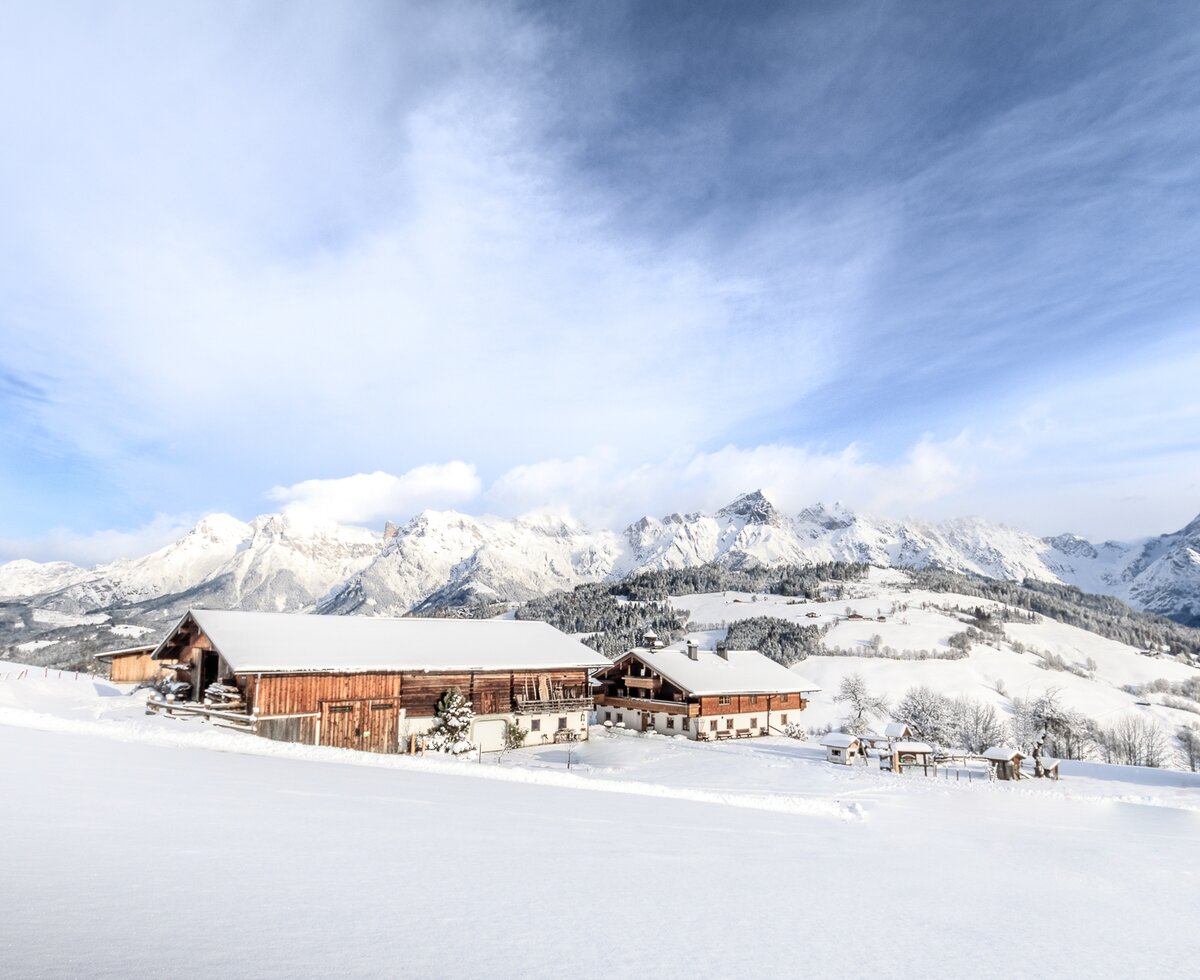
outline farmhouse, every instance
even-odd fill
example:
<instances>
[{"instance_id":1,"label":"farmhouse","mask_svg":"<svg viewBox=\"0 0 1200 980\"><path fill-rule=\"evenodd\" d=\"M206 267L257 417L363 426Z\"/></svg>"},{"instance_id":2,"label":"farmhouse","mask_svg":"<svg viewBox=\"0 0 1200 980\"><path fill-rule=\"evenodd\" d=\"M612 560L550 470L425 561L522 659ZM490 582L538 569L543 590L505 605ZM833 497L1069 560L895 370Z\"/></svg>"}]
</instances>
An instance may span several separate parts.
<instances>
[{"instance_id":1,"label":"farmhouse","mask_svg":"<svg viewBox=\"0 0 1200 980\"><path fill-rule=\"evenodd\" d=\"M108 666L110 680L115 683L130 683L137 684L156 681L164 674L165 666L161 661L156 661L151 657L156 648L153 644L98 653L92 658Z\"/></svg>"},{"instance_id":2,"label":"farmhouse","mask_svg":"<svg viewBox=\"0 0 1200 980\"><path fill-rule=\"evenodd\" d=\"M152 702L154 708L172 713L202 713L221 723L273 739L386 753L407 751L411 735L422 735L432 726L439 698L456 687L472 702L476 714L470 738L485 751L502 749L507 724L519 725L527 734L525 745L560 739L586 739L591 700L588 673L610 661L545 623L528 621L392 618L200 610L189 610L152 654L155 660L174 664L184 700Z\"/></svg>"},{"instance_id":3,"label":"farmhouse","mask_svg":"<svg viewBox=\"0 0 1200 980\"><path fill-rule=\"evenodd\" d=\"M826 761L837 764L852 765L859 757L866 761L861 740L856 736L839 732L830 732L823 737L819 744L826 749Z\"/></svg>"},{"instance_id":4,"label":"farmhouse","mask_svg":"<svg viewBox=\"0 0 1200 980\"><path fill-rule=\"evenodd\" d=\"M800 713L808 705L805 695L820 690L790 670L753 650L729 650L719 644L716 650L702 651L690 641L685 648L658 648L647 645L630 650L595 675L596 720L638 730L705 740L758 736L781 731L786 724L798 722Z\"/></svg>"}]
</instances>

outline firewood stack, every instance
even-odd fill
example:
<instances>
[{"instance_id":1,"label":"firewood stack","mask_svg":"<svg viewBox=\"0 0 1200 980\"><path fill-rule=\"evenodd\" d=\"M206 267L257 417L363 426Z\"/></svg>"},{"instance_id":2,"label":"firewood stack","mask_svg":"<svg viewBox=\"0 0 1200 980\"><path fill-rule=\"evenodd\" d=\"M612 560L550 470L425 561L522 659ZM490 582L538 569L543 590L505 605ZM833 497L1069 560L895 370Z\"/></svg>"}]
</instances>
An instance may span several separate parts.
<instances>
[{"instance_id":1,"label":"firewood stack","mask_svg":"<svg viewBox=\"0 0 1200 980\"><path fill-rule=\"evenodd\" d=\"M234 712L242 712L246 711L246 705L241 691L235 686L218 682L214 682L207 687L204 694L205 703L219 709Z\"/></svg>"}]
</instances>

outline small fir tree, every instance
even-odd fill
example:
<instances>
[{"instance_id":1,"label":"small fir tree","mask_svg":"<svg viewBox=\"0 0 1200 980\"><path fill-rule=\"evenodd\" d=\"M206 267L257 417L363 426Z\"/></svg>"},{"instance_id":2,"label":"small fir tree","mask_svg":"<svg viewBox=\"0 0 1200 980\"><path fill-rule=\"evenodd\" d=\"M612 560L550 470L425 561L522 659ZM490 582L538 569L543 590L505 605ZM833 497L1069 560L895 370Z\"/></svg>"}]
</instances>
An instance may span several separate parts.
<instances>
[{"instance_id":1,"label":"small fir tree","mask_svg":"<svg viewBox=\"0 0 1200 980\"><path fill-rule=\"evenodd\" d=\"M425 745L427 749L458 755L471 750L473 746L469 739L471 724L475 715L472 705L457 687L445 692L438 703L435 721L426 738Z\"/></svg>"}]
</instances>

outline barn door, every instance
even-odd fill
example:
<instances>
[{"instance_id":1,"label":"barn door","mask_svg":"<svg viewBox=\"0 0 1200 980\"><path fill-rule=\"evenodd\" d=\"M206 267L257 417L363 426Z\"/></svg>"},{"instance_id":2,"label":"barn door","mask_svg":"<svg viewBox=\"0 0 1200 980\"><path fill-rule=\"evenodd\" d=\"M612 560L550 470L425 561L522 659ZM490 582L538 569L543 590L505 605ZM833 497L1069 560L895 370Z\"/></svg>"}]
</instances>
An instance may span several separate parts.
<instances>
[{"instance_id":1,"label":"barn door","mask_svg":"<svg viewBox=\"0 0 1200 980\"><path fill-rule=\"evenodd\" d=\"M361 710L362 702L356 701L322 702L320 744L333 747L348 748L359 748L361 737Z\"/></svg>"},{"instance_id":2,"label":"barn door","mask_svg":"<svg viewBox=\"0 0 1200 980\"><path fill-rule=\"evenodd\" d=\"M362 703L362 730L359 747L367 751L386 753L394 753L399 751L400 708L398 699L378 699Z\"/></svg>"},{"instance_id":3,"label":"barn door","mask_svg":"<svg viewBox=\"0 0 1200 980\"><path fill-rule=\"evenodd\" d=\"M398 753L401 711L398 698L383 699L328 701L322 703L320 745L386 753Z\"/></svg>"}]
</instances>

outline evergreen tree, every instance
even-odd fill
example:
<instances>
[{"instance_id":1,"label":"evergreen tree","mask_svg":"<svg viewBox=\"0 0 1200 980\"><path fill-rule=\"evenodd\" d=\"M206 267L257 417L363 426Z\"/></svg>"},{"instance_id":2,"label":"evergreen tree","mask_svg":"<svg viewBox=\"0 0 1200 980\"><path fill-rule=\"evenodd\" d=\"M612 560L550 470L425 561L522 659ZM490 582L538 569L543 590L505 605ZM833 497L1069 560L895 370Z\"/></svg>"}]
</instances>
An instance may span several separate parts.
<instances>
[{"instance_id":1,"label":"evergreen tree","mask_svg":"<svg viewBox=\"0 0 1200 980\"><path fill-rule=\"evenodd\" d=\"M471 724L475 715L472 705L457 687L445 692L438 702L435 721L425 741L426 748L458 755L470 750L474 747L470 741Z\"/></svg>"}]
</instances>

